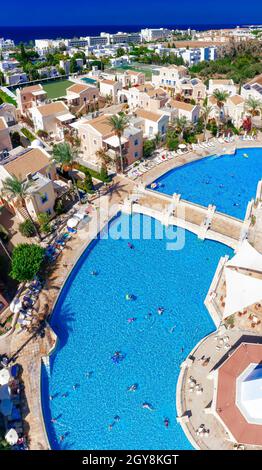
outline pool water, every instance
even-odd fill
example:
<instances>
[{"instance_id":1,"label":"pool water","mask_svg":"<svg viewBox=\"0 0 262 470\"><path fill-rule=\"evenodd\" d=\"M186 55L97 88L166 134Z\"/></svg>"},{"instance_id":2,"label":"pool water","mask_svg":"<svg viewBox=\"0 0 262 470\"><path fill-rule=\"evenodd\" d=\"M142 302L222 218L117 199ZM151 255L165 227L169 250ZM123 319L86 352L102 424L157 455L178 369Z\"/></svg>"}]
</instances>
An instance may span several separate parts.
<instances>
[{"instance_id":1,"label":"pool water","mask_svg":"<svg viewBox=\"0 0 262 470\"><path fill-rule=\"evenodd\" d=\"M175 193L181 194L182 199L188 200L206 206L210 204L215 204L218 211L223 212L238 218L243 219L245 215L247 204L255 195L258 181L262 178L262 148L249 148L237 150L235 155L214 156L190 163L167 173L155 181L158 184L157 191L170 195Z\"/></svg>"},{"instance_id":2,"label":"pool water","mask_svg":"<svg viewBox=\"0 0 262 470\"><path fill-rule=\"evenodd\" d=\"M227 246L211 241L200 241L193 233L185 232L185 246L181 251L166 250L166 241L176 227L167 227L163 240L154 235L151 240L141 238L143 224L152 225L153 233L163 227L158 221L138 214L131 216L122 214L110 223L110 237L104 240L102 236L87 249L76 266L62 291L54 312L51 323L60 340L56 351L50 358L50 369L42 369L42 403L47 432L52 449L192 449L190 444L176 420L176 386L181 363L200 339L215 329L214 325L203 303L220 257L233 252ZM116 240L120 225L132 223L133 230L139 237ZM124 358L118 365L111 358L115 351L120 351ZM139 385L135 392L126 391L128 387L135 383ZM153 411L141 408L144 401L152 405ZM134 295L135 299L128 302L125 297L127 293ZM164 313L160 316L157 311L160 306L164 308ZM165 417L171 422L167 429L164 425ZM130 317L137 318L133 323L127 323ZM133 243L134 249L128 248L128 242ZM92 372L91 377L86 376L86 372ZM121 421L114 420L117 415ZM112 429L107 428L113 423Z\"/></svg>"}]
</instances>

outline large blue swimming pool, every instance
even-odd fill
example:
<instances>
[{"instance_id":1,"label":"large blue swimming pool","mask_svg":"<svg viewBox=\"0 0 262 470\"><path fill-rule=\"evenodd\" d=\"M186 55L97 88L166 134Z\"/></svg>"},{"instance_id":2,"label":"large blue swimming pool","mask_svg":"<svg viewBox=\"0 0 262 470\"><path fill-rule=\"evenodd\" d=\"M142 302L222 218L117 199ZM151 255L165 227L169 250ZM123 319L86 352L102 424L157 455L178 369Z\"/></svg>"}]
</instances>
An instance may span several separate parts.
<instances>
[{"instance_id":1,"label":"large blue swimming pool","mask_svg":"<svg viewBox=\"0 0 262 470\"><path fill-rule=\"evenodd\" d=\"M52 318L52 325L60 340L58 347L50 359L50 370L43 369L42 380L42 400L44 417L47 431L52 448L59 449L191 449L190 445L181 428L176 422L176 385L181 363L198 341L214 329L214 325L203 303L220 256L232 253L228 247L211 241L201 241L189 232L185 232L185 246L181 251L166 250L166 240L176 228L168 228L163 240L153 235L152 240L141 236L143 223L147 223L146 236L151 222L153 232L163 227L158 221L138 215L132 217L122 214L110 224L110 236L107 240L102 237L88 248L74 269L61 294ZM134 237L115 239L121 224L130 224L132 221ZM110 357L118 350L126 357L116 365ZM155 411L141 408L144 402L151 404ZM138 384L135 392L126 391L131 384ZM125 297L127 293L134 295L136 300L127 301ZM164 307L163 315L157 314L158 307ZM171 422L167 429L164 425L165 417ZM128 248L128 242L133 243L134 249ZM128 318L137 318L130 324ZM94 270L98 272L96 276L90 274ZM88 372L92 372L90 377L85 376Z\"/></svg>"},{"instance_id":2,"label":"large blue swimming pool","mask_svg":"<svg viewBox=\"0 0 262 470\"><path fill-rule=\"evenodd\" d=\"M257 184L262 177L262 148L250 148L248 149L237 150L235 155L213 156L183 166L167 173L155 181L158 185L156 190L170 195L174 193L181 194L181 198L206 206L209 204L215 204L218 211L223 212L238 218L244 219L247 204L251 198L255 197Z\"/></svg>"}]
</instances>

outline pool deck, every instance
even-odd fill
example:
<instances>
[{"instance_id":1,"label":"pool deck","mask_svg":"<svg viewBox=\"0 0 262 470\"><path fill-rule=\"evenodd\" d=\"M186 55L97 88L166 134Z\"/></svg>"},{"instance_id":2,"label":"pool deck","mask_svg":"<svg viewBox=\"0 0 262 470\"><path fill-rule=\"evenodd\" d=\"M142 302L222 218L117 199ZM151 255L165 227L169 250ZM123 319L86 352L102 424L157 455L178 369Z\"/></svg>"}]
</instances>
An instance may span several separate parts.
<instances>
[{"instance_id":1,"label":"pool deck","mask_svg":"<svg viewBox=\"0 0 262 470\"><path fill-rule=\"evenodd\" d=\"M195 348L191 355L196 357L195 361L184 359L189 362L189 367L182 367L177 389L177 402L178 416L183 416L186 411L191 410L192 416L187 424L183 418L181 423L188 438L196 448L208 449L232 449L232 442L228 441L222 426L212 416L205 413L205 409L212 397L212 382L207 377L208 373L225 352L216 351L214 337L218 332L203 340ZM50 449L43 420L40 395L41 391L40 375L42 358L50 354L56 343L56 338L51 328L47 326L44 338L30 336L26 331L16 331L8 337L0 340L0 354L14 355L14 359L23 366L22 377L25 389L25 398L23 406L23 415L26 428L29 438L29 446L30 450ZM204 151L202 156L193 153L162 163L134 182L126 177L117 176L109 192L94 199L94 210L100 214L100 227L107 223L112 216L141 185L146 185L166 172L191 161L195 161L210 154ZM45 289L41 292L39 300L40 305L48 305L48 315L52 311L61 289L76 262L97 233L96 217L91 216L91 221L78 231L77 235L70 240L67 247L58 259L47 279ZM189 394L188 390L187 381L189 375L194 376L202 385L205 392L201 395ZM250 235L262 249L262 213ZM233 345L245 331L241 325L237 325L233 330L227 330L226 334L231 337L229 342ZM209 438L203 439L196 437L195 430L203 422L210 430ZM242 142L237 145L238 148L262 147L262 137L254 142ZM191 212L187 209L187 217L193 223L200 223L199 214ZM208 367L203 367L197 359L203 355L211 357ZM256 332L248 332L255 337ZM222 146L228 149L229 145ZM238 237L238 232L233 236ZM111 212L107 210L109 205ZM159 204L158 198L155 203ZM214 224L218 223L215 218ZM167 206L163 202L163 207Z\"/></svg>"}]
</instances>

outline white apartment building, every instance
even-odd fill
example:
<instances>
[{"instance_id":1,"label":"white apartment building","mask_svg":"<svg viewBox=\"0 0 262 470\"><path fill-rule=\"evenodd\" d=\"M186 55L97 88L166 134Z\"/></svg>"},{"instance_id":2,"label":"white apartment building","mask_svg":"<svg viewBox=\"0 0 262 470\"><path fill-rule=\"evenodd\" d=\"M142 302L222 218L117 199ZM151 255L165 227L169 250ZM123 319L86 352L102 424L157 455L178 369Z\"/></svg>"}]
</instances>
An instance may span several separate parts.
<instances>
[{"instance_id":1,"label":"white apartment building","mask_svg":"<svg viewBox=\"0 0 262 470\"><path fill-rule=\"evenodd\" d=\"M241 92L241 96L247 100L250 96L251 97L257 100L262 101L262 74L261 74L249 82L242 86Z\"/></svg>"},{"instance_id":2,"label":"white apartment building","mask_svg":"<svg viewBox=\"0 0 262 470\"><path fill-rule=\"evenodd\" d=\"M166 38L170 36L171 34L171 30L164 28L154 28L156 29L148 28L144 28L146 29L141 29L141 35L142 41L153 41Z\"/></svg>"},{"instance_id":3,"label":"white apartment building","mask_svg":"<svg viewBox=\"0 0 262 470\"><path fill-rule=\"evenodd\" d=\"M210 79L209 81L209 85L208 90L209 94L213 94L214 90L224 91L229 93L229 95L236 95L237 93L237 87L234 83L232 79Z\"/></svg>"},{"instance_id":4,"label":"white apartment building","mask_svg":"<svg viewBox=\"0 0 262 470\"><path fill-rule=\"evenodd\" d=\"M0 61L0 69L3 73L4 72L12 71L18 68L20 64L19 63L16 59L14 59L10 58L10 59Z\"/></svg>"},{"instance_id":5,"label":"white apartment building","mask_svg":"<svg viewBox=\"0 0 262 470\"><path fill-rule=\"evenodd\" d=\"M163 67L159 67L153 70L152 79L152 84L155 86L159 87L163 86L172 88L176 88L175 87L178 81L185 77L187 77L187 68L183 66L170 65L170 66Z\"/></svg>"},{"instance_id":6,"label":"white apartment building","mask_svg":"<svg viewBox=\"0 0 262 470\"><path fill-rule=\"evenodd\" d=\"M183 48L175 49L175 51L176 55L183 58L184 62L189 66L191 66L203 61L212 61L216 59L217 57L217 48L215 47L202 47L200 48L188 48L190 49Z\"/></svg>"}]
</instances>

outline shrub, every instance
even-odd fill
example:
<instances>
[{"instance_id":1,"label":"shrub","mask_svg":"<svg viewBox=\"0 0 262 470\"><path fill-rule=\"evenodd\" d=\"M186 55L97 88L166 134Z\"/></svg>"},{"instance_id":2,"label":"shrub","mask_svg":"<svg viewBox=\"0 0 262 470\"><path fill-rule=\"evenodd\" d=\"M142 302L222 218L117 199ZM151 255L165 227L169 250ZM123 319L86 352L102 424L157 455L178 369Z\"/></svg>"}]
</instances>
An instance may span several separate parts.
<instances>
[{"instance_id":1,"label":"shrub","mask_svg":"<svg viewBox=\"0 0 262 470\"><path fill-rule=\"evenodd\" d=\"M97 179L104 182L109 182L111 181L111 177L109 176L108 175L106 179L104 179L102 174L91 169L86 167L86 166L79 164L75 164L74 167L76 169L84 173L84 174L88 174Z\"/></svg>"},{"instance_id":2,"label":"shrub","mask_svg":"<svg viewBox=\"0 0 262 470\"><path fill-rule=\"evenodd\" d=\"M36 235L36 232L35 227L33 223L30 219L27 219L19 225L19 230L22 235L29 238L30 237L32 237Z\"/></svg>"},{"instance_id":3,"label":"shrub","mask_svg":"<svg viewBox=\"0 0 262 470\"><path fill-rule=\"evenodd\" d=\"M38 219L40 227L40 231L46 234L50 233L51 231L50 220L50 216L45 212L38 214Z\"/></svg>"},{"instance_id":4,"label":"shrub","mask_svg":"<svg viewBox=\"0 0 262 470\"><path fill-rule=\"evenodd\" d=\"M40 246L36 244L29 244L20 244L15 247L12 254L11 265L11 271L10 273L11 277L19 282L29 281L33 279L34 277L39 271L42 265L44 258L44 254L45 250Z\"/></svg>"},{"instance_id":5,"label":"shrub","mask_svg":"<svg viewBox=\"0 0 262 470\"><path fill-rule=\"evenodd\" d=\"M21 138L19 132L15 131L13 132L11 132L10 135L13 148L15 148L21 145Z\"/></svg>"},{"instance_id":6,"label":"shrub","mask_svg":"<svg viewBox=\"0 0 262 470\"><path fill-rule=\"evenodd\" d=\"M100 174L104 181L106 181L108 178L108 173L107 168L104 164L101 169L101 170Z\"/></svg>"},{"instance_id":7,"label":"shrub","mask_svg":"<svg viewBox=\"0 0 262 470\"><path fill-rule=\"evenodd\" d=\"M143 144L143 156L146 158L150 157L153 153L156 147L155 141L151 140L145 140Z\"/></svg>"}]
</instances>

